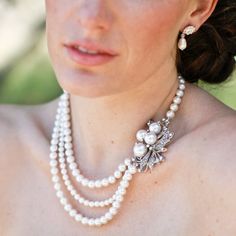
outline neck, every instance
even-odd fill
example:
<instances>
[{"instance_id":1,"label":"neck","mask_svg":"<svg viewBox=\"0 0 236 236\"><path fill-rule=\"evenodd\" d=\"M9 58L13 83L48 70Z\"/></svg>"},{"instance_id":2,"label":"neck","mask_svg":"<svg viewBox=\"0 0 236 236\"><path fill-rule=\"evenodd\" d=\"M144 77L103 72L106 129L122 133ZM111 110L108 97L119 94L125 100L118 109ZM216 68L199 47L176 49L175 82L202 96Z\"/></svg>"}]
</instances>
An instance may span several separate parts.
<instances>
[{"instance_id":1,"label":"neck","mask_svg":"<svg viewBox=\"0 0 236 236\"><path fill-rule=\"evenodd\" d=\"M177 74L174 69L168 73L162 73L162 76L150 78L145 83L131 91L126 92L109 96L94 98L81 97L71 95L71 103L73 134L73 140L75 155L81 170L88 174L94 173L98 176L104 175L104 173L108 174L113 170L127 157L132 157L133 150L133 146L136 140L135 135L138 130L145 127L146 123L149 119L159 120L163 118L171 103L178 86Z\"/></svg>"}]
</instances>

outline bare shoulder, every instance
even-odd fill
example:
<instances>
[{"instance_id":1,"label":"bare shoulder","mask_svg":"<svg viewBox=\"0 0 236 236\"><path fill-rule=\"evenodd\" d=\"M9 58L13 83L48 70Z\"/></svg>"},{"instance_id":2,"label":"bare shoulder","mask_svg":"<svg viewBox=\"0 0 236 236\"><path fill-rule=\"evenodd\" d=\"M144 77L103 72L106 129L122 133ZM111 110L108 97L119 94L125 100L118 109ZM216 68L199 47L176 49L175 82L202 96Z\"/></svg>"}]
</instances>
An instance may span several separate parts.
<instances>
[{"instance_id":1,"label":"bare shoulder","mask_svg":"<svg viewBox=\"0 0 236 236\"><path fill-rule=\"evenodd\" d=\"M236 147L235 143L236 139L236 111L228 107L201 89L197 89L193 94L193 98L197 98L198 102L194 103L194 106L191 112L192 112L197 116L199 121L194 127L191 132L187 133L183 140L188 147L189 151L193 157L197 156L197 161L202 162L200 163L208 169L220 168L214 172L219 177L223 179L228 177L230 174L236 180ZM234 188L236 195L236 188L235 189ZM236 186L236 182L234 184Z\"/></svg>"},{"instance_id":2,"label":"bare shoulder","mask_svg":"<svg viewBox=\"0 0 236 236\"><path fill-rule=\"evenodd\" d=\"M24 163L24 159L30 156L34 152L40 151L40 148L45 145L48 138L48 134L47 130L51 129L53 112L51 108L51 102L47 104L29 106L19 105L0 105L0 141L0 165L2 168L11 166L14 162L14 166L20 165L20 163Z\"/></svg>"},{"instance_id":3,"label":"bare shoulder","mask_svg":"<svg viewBox=\"0 0 236 236\"><path fill-rule=\"evenodd\" d=\"M236 129L236 112L220 104L216 101L211 101L206 108L201 108L194 110L201 116L205 116L207 117L202 124L196 127L180 141L185 156L184 167L188 183L191 188L190 194L193 200L193 205L197 206L196 211L203 215L206 223L212 226L219 235L225 235L226 231L228 235L235 235L236 233L235 221L236 215Z\"/></svg>"}]
</instances>

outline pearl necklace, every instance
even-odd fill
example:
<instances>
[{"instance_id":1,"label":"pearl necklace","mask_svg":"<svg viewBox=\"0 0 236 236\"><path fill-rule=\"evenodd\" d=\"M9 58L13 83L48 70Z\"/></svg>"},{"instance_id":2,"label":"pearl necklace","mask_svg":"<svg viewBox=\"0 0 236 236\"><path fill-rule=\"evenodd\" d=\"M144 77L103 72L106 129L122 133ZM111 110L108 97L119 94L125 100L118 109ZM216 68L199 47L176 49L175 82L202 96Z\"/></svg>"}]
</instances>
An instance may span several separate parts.
<instances>
[{"instance_id":1,"label":"pearl necklace","mask_svg":"<svg viewBox=\"0 0 236 236\"><path fill-rule=\"evenodd\" d=\"M97 180L92 180L82 175L75 160L73 149L72 139L70 101L70 94L66 91L61 95L58 107L52 135L50 150L50 164L53 184L56 191L56 195L63 206L66 212L78 222L80 222L85 225L94 226L100 226L109 222L117 214L128 188L129 183L132 179L134 174L138 172L145 172L149 170L151 171L153 167L163 162L166 158L161 154L167 151L166 145L170 142L174 135L174 133L169 131L168 126L171 119L173 119L184 95L185 85L185 81L182 76L178 76L179 84L176 94L170 107L166 114L166 118L156 122L152 120L147 121L148 129L140 129L136 134L137 141L133 147L134 157L125 159L123 163L120 164L113 174L105 178ZM83 197L78 193L68 175L68 171L70 171L75 180L84 187L93 188L100 188L108 186L115 183L120 179L121 179L115 193L110 197L102 201L92 201ZM79 203L89 207L105 207L109 206L109 210L103 216L96 218L89 218L79 213L69 202L62 189L60 178L61 177L68 191L77 203Z\"/></svg>"}]
</instances>

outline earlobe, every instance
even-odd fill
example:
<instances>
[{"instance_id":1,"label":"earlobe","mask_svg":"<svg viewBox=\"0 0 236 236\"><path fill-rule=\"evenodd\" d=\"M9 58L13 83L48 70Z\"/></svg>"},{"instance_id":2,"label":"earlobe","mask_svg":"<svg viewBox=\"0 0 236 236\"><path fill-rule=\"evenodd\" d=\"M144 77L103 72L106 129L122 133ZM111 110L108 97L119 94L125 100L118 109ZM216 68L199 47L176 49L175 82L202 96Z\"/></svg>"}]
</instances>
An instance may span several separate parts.
<instances>
[{"instance_id":1,"label":"earlobe","mask_svg":"<svg viewBox=\"0 0 236 236\"><path fill-rule=\"evenodd\" d=\"M194 24L199 26L199 27L210 17L214 10L218 2L218 0L197 0L197 8L191 13L190 17L190 21L196 23Z\"/></svg>"}]
</instances>

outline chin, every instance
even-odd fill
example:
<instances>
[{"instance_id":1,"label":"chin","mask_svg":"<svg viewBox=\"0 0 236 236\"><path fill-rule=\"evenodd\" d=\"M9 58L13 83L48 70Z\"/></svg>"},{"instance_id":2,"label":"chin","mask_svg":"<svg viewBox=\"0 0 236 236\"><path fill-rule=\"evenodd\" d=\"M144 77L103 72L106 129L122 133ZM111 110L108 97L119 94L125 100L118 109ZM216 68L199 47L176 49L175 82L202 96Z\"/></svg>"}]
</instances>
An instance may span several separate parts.
<instances>
[{"instance_id":1,"label":"chin","mask_svg":"<svg viewBox=\"0 0 236 236\"><path fill-rule=\"evenodd\" d=\"M93 98L106 96L113 95L122 91L118 91L118 89L114 88L110 82L110 78L109 81L103 77L96 76L89 74L85 74L87 75L67 76L57 76L57 80L60 86L63 90L65 90L71 94L77 96Z\"/></svg>"}]
</instances>

